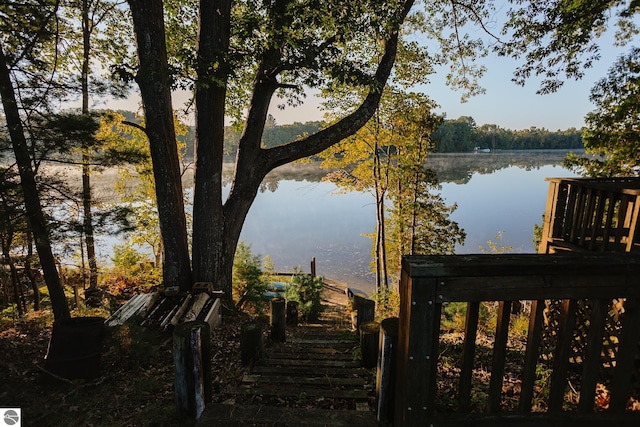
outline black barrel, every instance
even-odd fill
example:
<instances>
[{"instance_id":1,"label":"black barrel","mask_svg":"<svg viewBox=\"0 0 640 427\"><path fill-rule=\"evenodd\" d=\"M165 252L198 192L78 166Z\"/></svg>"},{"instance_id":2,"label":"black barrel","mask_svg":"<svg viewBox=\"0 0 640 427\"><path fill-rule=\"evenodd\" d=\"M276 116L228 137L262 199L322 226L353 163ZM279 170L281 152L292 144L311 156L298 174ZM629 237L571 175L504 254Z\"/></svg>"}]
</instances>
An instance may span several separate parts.
<instances>
[{"instance_id":1,"label":"black barrel","mask_svg":"<svg viewBox=\"0 0 640 427\"><path fill-rule=\"evenodd\" d=\"M104 319L100 317L79 317L67 319L56 320L53 325L52 333L47 354L45 358L44 369L58 376L69 379L94 379L100 375L100 362L104 332Z\"/></svg>"}]
</instances>

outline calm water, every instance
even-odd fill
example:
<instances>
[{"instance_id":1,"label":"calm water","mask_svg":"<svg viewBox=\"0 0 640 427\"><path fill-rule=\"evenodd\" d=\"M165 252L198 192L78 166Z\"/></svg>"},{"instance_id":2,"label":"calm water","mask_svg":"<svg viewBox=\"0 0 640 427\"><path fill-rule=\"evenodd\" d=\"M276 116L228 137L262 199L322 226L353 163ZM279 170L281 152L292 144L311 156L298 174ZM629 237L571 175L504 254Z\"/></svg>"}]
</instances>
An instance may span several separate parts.
<instances>
[{"instance_id":1,"label":"calm water","mask_svg":"<svg viewBox=\"0 0 640 427\"><path fill-rule=\"evenodd\" d=\"M263 191L259 193L249 213L240 239L251 244L253 253L262 256L269 255L279 271L289 271L297 266L308 272L311 259L316 258L318 275L342 281L369 292L375 287L370 267L371 259L371 239L365 236L375 230L375 209L373 196L367 193L352 192L342 195L332 183L320 181L324 172L312 165L286 166L271 174ZM457 253L478 253L488 247L487 242L502 232L502 239L495 242L501 246L512 246L514 252L535 252L532 240L534 224L540 224L545 207L548 185L544 178L574 176L570 172L559 165L565 153L504 153L472 155L440 155L434 157L430 164L444 180L441 192L448 204L456 203L458 207L452 216L467 233L465 245L456 248ZM101 252L108 257L113 241L102 240Z\"/></svg>"},{"instance_id":2,"label":"calm water","mask_svg":"<svg viewBox=\"0 0 640 427\"><path fill-rule=\"evenodd\" d=\"M375 230L375 209L373 197L369 194L354 192L341 195L332 183L323 182L280 180L276 191L265 191L259 194L248 216L241 239L251 243L254 253L271 256L278 270L287 271L299 265L307 272L311 258L316 257L318 274L334 279L341 280L367 291L373 290L373 277L370 272L371 252L371 240L365 235ZM492 240L502 246L511 246L514 252L534 252L533 237L534 224L541 224L546 202L548 184L544 177L565 177L574 175L557 164L540 165L540 158L532 162L535 166L518 162L519 166L508 166L498 169L479 167L483 173L466 171L462 179L449 178L457 182L443 182L441 192L448 204L456 203L458 208L451 217L467 231L466 244L457 247L456 253L478 253L488 248L487 241ZM560 156L548 163L559 163ZM502 240L494 239L502 231ZM496 161L505 159L495 154ZM492 162L488 156L481 161Z\"/></svg>"}]
</instances>

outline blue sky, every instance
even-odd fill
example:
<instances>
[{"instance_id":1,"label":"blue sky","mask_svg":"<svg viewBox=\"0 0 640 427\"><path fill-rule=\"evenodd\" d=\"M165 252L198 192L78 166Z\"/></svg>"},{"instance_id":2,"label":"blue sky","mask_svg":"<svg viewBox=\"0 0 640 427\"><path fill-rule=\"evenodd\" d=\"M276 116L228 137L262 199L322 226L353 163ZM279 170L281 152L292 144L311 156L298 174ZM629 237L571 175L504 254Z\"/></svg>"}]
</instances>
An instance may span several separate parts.
<instances>
[{"instance_id":1,"label":"blue sky","mask_svg":"<svg viewBox=\"0 0 640 427\"><path fill-rule=\"evenodd\" d=\"M608 70L619 56L629 49L625 47L621 48L613 47L613 35L608 33L601 38L601 59L594 64L593 68L586 70L584 78L577 81L566 81L563 87L556 93L547 95L536 95L539 80L533 78L523 87L516 85L511 81L512 75L518 63L514 60L491 55L483 60L488 70L481 82L487 93L474 97L464 104L460 102L460 93L452 90L444 84L446 72L432 74L430 84L420 88L440 105L440 113L444 113L448 119L455 119L461 116L472 116L478 125L487 124L496 124L504 128L516 130L533 127L544 128L554 131L567 129L571 127L579 128L583 126L586 113L595 109L589 100L590 91L595 82L606 76ZM273 100L270 112L276 119L277 124L322 120L323 113L320 109L320 99L310 94L302 106L280 110L276 106L279 100ZM108 102L107 107L135 110L140 97L132 96L129 100ZM174 94L174 105L178 108L189 97L184 94Z\"/></svg>"},{"instance_id":2,"label":"blue sky","mask_svg":"<svg viewBox=\"0 0 640 427\"><path fill-rule=\"evenodd\" d=\"M431 83L420 88L440 105L440 112L446 114L447 119L455 119L461 116L472 116L478 125L489 123L516 130L533 127L544 128L554 131L559 129L563 130L572 127L579 128L584 125L584 116L595 108L589 100L590 91L595 82L606 76L608 70L619 56L629 49L613 47L610 38L602 43L602 58L595 63L593 68L586 70L584 77L579 81L568 80L557 93L546 95L536 95L539 79L532 78L523 88L510 81L518 63L511 59L491 56L484 59L488 70L481 82L487 93L474 97L465 103L460 103L461 93L450 89L445 83L445 71L430 77ZM288 108L281 112L273 107L271 111L279 125L300 121L317 120L322 117L322 112L318 110L319 102L317 98L310 96L302 107Z\"/></svg>"}]
</instances>

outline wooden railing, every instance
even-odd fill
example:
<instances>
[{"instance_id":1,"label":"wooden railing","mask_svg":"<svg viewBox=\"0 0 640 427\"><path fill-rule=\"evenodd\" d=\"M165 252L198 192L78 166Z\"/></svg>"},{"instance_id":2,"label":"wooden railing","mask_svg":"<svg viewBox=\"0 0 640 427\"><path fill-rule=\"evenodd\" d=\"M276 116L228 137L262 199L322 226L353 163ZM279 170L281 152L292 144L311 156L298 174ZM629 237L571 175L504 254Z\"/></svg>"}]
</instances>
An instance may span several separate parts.
<instances>
[{"instance_id":1,"label":"wooden railing","mask_svg":"<svg viewBox=\"0 0 640 427\"><path fill-rule=\"evenodd\" d=\"M399 326L395 416L395 426L488 425L494 426L505 425L600 425L604 422L614 422L618 425L640 425L640 413L626 411L633 388L631 378L639 378L635 363L640 335L640 257L633 254L617 254L583 254L561 255L526 254L506 255L413 256L404 258L400 288L401 304ZM437 410L441 317L442 305L451 302L467 302L467 309L462 356L460 360L455 410L446 412ZM509 328L512 301L530 301L530 318L524 359L521 365L519 401L516 409L504 413L502 402L505 356L508 352ZM482 301L497 302L498 309L491 361L484 364L490 367L490 378L484 412L470 412L470 396L477 396L473 389L474 361L479 309ZM550 365L551 375L545 412L531 412L539 358L540 337L543 324L544 300L562 300L562 308L556 331L557 340ZM610 314L611 299L626 298L617 336L617 359L607 383L610 401L606 410L594 413L594 399L603 361L601 348L604 340L614 339L604 331L604 318ZM574 338L577 302L584 299L591 300L587 344L580 365L570 364L568 355ZM580 397L577 407L571 411L565 410L565 394L568 389L568 376L570 372ZM577 382L572 372L579 368Z\"/></svg>"},{"instance_id":2,"label":"wooden railing","mask_svg":"<svg viewBox=\"0 0 640 427\"><path fill-rule=\"evenodd\" d=\"M550 183L542 238L538 253L551 253L563 250L609 252L630 252L640 249L637 232L640 209L640 178L575 179L557 178L546 178Z\"/></svg>"}]
</instances>

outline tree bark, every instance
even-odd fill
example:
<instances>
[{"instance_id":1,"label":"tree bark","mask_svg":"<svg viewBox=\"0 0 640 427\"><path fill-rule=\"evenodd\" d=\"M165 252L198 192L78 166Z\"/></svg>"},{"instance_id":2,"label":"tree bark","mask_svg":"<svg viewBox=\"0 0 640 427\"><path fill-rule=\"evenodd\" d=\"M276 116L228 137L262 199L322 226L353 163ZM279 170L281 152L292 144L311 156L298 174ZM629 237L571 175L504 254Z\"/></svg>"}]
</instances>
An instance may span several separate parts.
<instances>
[{"instance_id":1,"label":"tree bark","mask_svg":"<svg viewBox=\"0 0 640 427\"><path fill-rule=\"evenodd\" d=\"M165 254L163 268L163 278L165 286L178 286L184 291L191 289L193 283L188 246L184 203L171 97L170 77L168 68L162 0L128 0L133 20L139 60L139 69L136 79L139 86L142 99L146 125L146 134L149 140L154 174L158 213Z\"/></svg>"},{"instance_id":2,"label":"tree bark","mask_svg":"<svg viewBox=\"0 0 640 427\"><path fill-rule=\"evenodd\" d=\"M85 240L87 258L89 266L89 289L94 290L98 289L97 275L98 276L94 237L94 230L92 216L92 207L91 178L90 160L87 150L86 143L84 143L82 148L83 152L82 157L82 190L83 212L83 225ZM82 5L83 56L81 76L82 104L82 114L89 114L89 66L91 46L90 43L90 36L89 9L88 0L83 0Z\"/></svg>"},{"instance_id":3,"label":"tree bark","mask_svg":"<svg viewBox=\"0 0 640 427\"><path fill-rule=\"evenodd\" d=\"M40 200L36 184L35 176L22 124L6 58L0 44L0 95L2 101L8 129L20 175L28 221L33 234L45 279L49 292L55 320L71 317L65 294L56 268L55 259L52 252L47 223Z\"/></svg>"},{"instance_id":4,"label":"tree bark","mask_svg":"<svg viewBox=\"0 0 640 427\"><path fill-rule=\"evenodd\" d=\"M231 0L211 1L201 0L200 7L197 77L195 97L196 103L196 135L194 185L193 229L198 231L192 233L192 250L194 281L210 281L226 292L227 298L231 298L231 287L222 285L226 281L220 279L218 273L228 257L225 253L225 240L224 213L222 201L222 174L224 131L224 118L228 71L228 66L225 57L229 48Z\"/></svg>"},{"instance_id":5,"label":"tree bark","mask_svg":"<svg viewBox=\"0 0 640 427\"><path fill-rule=\"evenodd\" d=\"M260 59L244 131L239 143L233 186L225 203L221 199L221 172L224 108L228 70L225 56L230 36L229 0L200 3L200 22L197 83L196 87L197 135L193 233L193 255L195 275L199 281L211 281L231 299L232 269L236 246L247 214L267 173L277 167L320 152L356 132L372 117L379 103L383 88L392 70L398 46L399 28L413 4L413 0L407 0L397 15L397 27L386 34L385 51L381 58L369 93L358 109L337 123L318 133L289 144L268 149L261 148L261 140L271 98L280 85L277 78L281 68L281 53L278 48L267 49ZM171 108L162 4L162 0L128 0L133 18L141 67L137 77L143 101L154 169L160 222L165 248L165 282L170 283L179 277L182 285L187 274L188 254L186 247L186 229L183 212L180 181ZM284 14L285 2L275 1L272 11L277 22L279 14Z\"/></svg>"}]
</instances>

